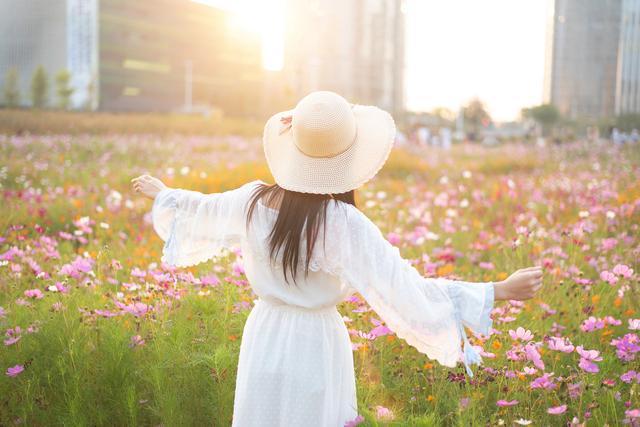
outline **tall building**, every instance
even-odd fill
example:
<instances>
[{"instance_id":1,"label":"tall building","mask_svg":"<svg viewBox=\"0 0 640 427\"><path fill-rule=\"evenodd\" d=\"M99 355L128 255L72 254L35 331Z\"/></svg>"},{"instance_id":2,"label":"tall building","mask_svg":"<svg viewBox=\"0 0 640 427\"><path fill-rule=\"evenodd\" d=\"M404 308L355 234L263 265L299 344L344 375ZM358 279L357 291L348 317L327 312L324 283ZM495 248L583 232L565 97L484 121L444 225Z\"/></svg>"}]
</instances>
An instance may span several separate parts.
<instances>
[{"instance_id":1,"label":"tall building","mask_svg":"<svg viewBox=\"0 0 640 427\"><path fill-rule=\"evenodd\" d=\"M616 99L615 110L616 114L635 113L640 112L640 0L622 0L622 14L618 55L616 86Z\"/></svg>"},{"instance_id":2,"label":"tall building","mask_svg":"<svg viewBox=\"0 0 640 427\"><path fill-rule=\"evenodd\" d=\"M399 116L404 110L404 13L402 0L315 0L303 1L289 0L286 7L286 25L284 74L288 92L295 100L314 90L333 90L356 103L377 105Z\"/></svg>"},{"instance_id":3,"label":"tall building","mask_svg":"<svg viewBox=\"0 0 640 427\"><path fill-rule=\"evenodd\" d=\"M218 107L232 115L252 115L261 96L262 78L260 37L233 28L226 10L190 0L161 0L147 1L103 0L0 0L0 75L4 76L8 68L16 67L21 77L21 93L28 94L31 74L37 65L43 65L51 76L62 69L68 69L72 73L73 107L111 111L164 111L189 110L199 105Z\"/></svg>"},{"instance_id":4,"label":"tall building","mask_svg":"<svg viewBox=\"0 0 640 427\"><path fill-rule=\"evenodd\" d=\"M571 118L597 119L611 117L619 114L640 112L640 0L555 0L548 30L547 49L547 68L545 72L545 101L555 104L561 113Z\"/></svg>"}]
</instances>

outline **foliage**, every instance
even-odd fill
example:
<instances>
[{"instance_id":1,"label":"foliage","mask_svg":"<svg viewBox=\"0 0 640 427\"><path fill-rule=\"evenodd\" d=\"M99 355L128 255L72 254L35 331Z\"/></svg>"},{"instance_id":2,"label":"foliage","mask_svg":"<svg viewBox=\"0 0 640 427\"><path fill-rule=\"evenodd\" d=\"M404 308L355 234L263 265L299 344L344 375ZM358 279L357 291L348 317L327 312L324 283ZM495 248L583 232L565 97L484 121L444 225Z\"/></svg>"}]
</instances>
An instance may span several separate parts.
<instances>
[{"instance_id":1,"label":"foliage","mask_svg":"<svg viewBox=\"0 0 640 427\"><path fill-rule=\"evenodd\" d=\"M523 109L522 112L523 117L532 119L539 124L542 128L544 135L548 135L550 130L561 118L559 111L553 104L542 104L537 106Z\"/></svg>"},{"instance_id":2,"label":"foliage","mask_svg":"<svg viewBox=\"0 0 640 427\"><path fill-rule=\"evenodd\" d=\"M0 110L0 132L8 135L21 134L26 132L43 134L47 133L58 134L64 133L71 134L93 134L97 135L113 133L122 134L129 134L168 135L172 134L193 135L225 135L232 134L244 136L257 136L261 134L264 124L255 120L218 116L206 117L195 115L152 113L130 113L124 114L100 112L67 112L50 110L42 111L18 110Z\"/></svg>"},{"instance_id":3,"label":"foliage","mask_svg":"<svg viewBox=\"0 0 640 427\"><path fill-rule=\"evenodd\" d=\"M31 100L33 108L43 108L47 106L48 102L48 95L49 89L48 84L48 78L45 70L43 66L38 66L34 72L31 83Z\"/></svg>"},{"instance_id":4,"label":"foliage","mask_svg":"<svg viewBox=\"0 0 640 427\"><path fill-rule=\"evenodd\" d=\"M74 90L70 85L71 75L68 70L62 70L55 76L56 85L56 89L58 100L58 105L60 108L65 110L69 108L70 104L71 97L74 91Z\"/></svg>"},{"instance_id":5,"label":"foliage","mask_svg":"<svg viewBox=\"0 0 640 427\"><path fill-rule=\"evenodd\" d=\"M464 114L465 126L470 126L474 135L472 139L478 136L481 127L488 125L491 120L491 118L485 107L483 102L477 98L473 98L464 108Z\"/></svg>"},{"instance_id":6,"label":"foliage","mask_svg":"<svg viewBox=\"0 0 640 427\"><path fill-rule=\"evenodd\" d=\"M14 108L18 106L20 102L19 79L18 73L16 68L11 68L6 73L4 85L3 89L4 99L4 105L10 108Z\"/></svg>"},{"instance_id":7,"label":"foliage","mask_svg":"<svg viewBox=\"0 0 640 427\"><path fill-rule=\"evenodd\" d=\"M639 290L640 154L636 147L591 146L575 143L543 148L514 144L493 148L457 145L449 152L423 148L395 150L379 175L356 193L359 206L421 274L475 281L501 281L513 270L536 263L545 266L544 289L532 300L496 302L490 336L468 336L483 352L483 366L474 366L474 378L466 377L463 365L448 369L430 360L394 335L371 335L378 318L359 294L338 306L352 334L362 426L384 424L382 407L391 409L396 425L507 425L531 420L532 425L565 425L573 420L595 426L630 424L640 406L638 367ZM32 135L0 136L2 203L0 221L0 347L0 425L230 425L237 361L242 329L255 297L244 274L242 252L232 252L189 269L174 269L159 263L163 243L155 234L149 216L151 203L129 192L130 179L142 173L152 173L171 185L211 193L235 188L252 179L270 180L259 138L131 135ZM551 341L566 338L565 344L599 352L600 361L586 361L576 348L561 352Z\"/></svg>"}]
</instances>

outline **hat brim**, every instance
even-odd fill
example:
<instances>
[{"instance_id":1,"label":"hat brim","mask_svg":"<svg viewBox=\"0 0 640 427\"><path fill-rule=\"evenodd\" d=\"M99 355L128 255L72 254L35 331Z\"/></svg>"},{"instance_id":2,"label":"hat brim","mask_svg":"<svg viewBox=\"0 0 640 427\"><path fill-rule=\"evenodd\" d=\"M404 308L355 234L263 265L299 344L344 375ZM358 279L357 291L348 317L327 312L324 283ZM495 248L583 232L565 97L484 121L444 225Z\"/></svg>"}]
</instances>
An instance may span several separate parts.
<instances>
[{"instance_id":1,"label":"hat brim","mask_svg":"<svg viewBox=\"0 0 640 427\"><path fill-rule=\"evenodd\" d=\"M263 143L266 160L276 182L280 187L292 191L317 194L339 194L358 188L375 176L387 160L394 143L396 131L395 122L389 113L375 106L353 105L353 111L356 119L357 135L353 144L345 151L333 157L312 157L304 154L295 144L292 131L280 132L283 128L280 118L292 115L293 110L277 113L268 120L264 128Z\"/></svg>"}]
</instances>

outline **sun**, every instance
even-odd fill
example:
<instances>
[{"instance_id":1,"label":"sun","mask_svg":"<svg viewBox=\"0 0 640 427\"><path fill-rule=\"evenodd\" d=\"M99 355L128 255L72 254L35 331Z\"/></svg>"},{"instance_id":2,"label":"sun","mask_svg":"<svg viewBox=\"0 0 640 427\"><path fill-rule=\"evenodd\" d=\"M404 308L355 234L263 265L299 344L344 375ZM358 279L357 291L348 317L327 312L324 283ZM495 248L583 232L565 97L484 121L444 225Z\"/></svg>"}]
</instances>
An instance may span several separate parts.
<instances>
[{"instance_id":1,"label":"sun","mask_svg":"<svg viewBox=\"0 0 640 427\"><path fill-rule=\"evenodd\" d=\"M193 0L231 11L234 24L246 31L258 33L261 37L262 51L262 65L265 70L278 71L282 69L284 64L284 32L285 28L284 7L284 0Z\"/></svg>"}]
</instances>

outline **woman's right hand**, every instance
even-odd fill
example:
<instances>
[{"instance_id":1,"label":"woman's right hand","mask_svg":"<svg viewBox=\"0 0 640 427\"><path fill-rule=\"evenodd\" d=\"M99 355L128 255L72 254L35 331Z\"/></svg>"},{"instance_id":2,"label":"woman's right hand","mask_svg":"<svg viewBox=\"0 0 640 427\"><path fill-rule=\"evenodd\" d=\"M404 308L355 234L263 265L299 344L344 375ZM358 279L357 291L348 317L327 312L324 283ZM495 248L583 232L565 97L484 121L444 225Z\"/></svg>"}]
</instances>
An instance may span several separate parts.
<instances>
[{"instance_id":1,"label":"woman's right hand","mask_svg":"<svg viewBox=\"0 0 640 427\"><path fill-rule=\"evenodd\" d=\"M512 274L505 280L494 285L494 300L524 300L532 298L542 285L542 280L543 272L541 266L537 266L518 270Z\"/></svg>"}]
</instances>

